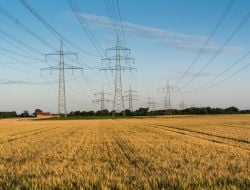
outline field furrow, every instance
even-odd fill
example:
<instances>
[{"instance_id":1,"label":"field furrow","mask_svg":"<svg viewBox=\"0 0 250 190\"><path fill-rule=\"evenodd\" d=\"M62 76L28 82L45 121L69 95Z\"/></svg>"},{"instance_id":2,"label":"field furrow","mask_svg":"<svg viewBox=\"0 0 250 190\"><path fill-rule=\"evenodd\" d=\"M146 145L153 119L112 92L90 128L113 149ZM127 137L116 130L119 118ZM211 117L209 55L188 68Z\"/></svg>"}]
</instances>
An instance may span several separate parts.
<instances>
[{"instance_id":1,"label":"field furrow","mask_svg":"<svg viewBox=\"0 0 250 190\"><path fill-rule=\"evenodd\" d=\"M242 126L250 123L250 118L234 116L217 117L212 116L213 122L206 117L202 118L184 117L171 117L122 119L47 121L13 121L9 120L6 126L4 120L0 120L0 189L247 189L250 185L250 158L249 127Z\"/></svg>"},{"instance_id":2,"label":"field furrow","mask_svg":"<svg viewBox=\"0 0 250 190\"><path fill-rule=\"evenodd\" d=\"M250 150L249 142L247 141L243 141L226 137L220 136L204 133L188 130L183 129L179 129L174 127L158 125L148 125L146 126L157 128L155 129L160 129L176 133L183 135L190 136L205 140L213 142L213 143L224 144L231 146L240 148L248 150Z\"/></svg>"}]
</instances>

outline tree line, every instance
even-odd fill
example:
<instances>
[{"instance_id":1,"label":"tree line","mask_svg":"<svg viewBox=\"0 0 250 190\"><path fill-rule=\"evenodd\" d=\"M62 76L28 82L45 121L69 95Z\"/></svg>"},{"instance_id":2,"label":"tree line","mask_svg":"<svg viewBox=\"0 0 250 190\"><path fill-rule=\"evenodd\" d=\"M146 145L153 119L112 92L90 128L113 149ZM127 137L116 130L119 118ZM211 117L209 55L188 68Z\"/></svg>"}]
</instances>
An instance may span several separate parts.
<instances>
[{"instance_id":1,"label":"tree line","mask_svg":"<svg viewBox=\"0 0 250 190\"><path fill-rule=\"evenodd\" d=\"M235 107L221 108L201 107L202 108L192 107L191 108L187 108L182 110L175 109L167 110L159 110L151 111L150 112L148 108L140 108L134 111L131 111L127 109L123 112L125 112L125 116L143 116L172 115L196 115L217 114L250 114L250 110L240 110ZM97 112L91 111L73 111L68 114L68 117L76 117L95 116L110 116L114 115L119 116L123 116L123 113L116 113L113 111L104 110L100 111L95 111Z\"/></svg>"},{"instance_id":2,"label":"tree line","mask_svg":"<svg viewBox=\"0 0 250 190\"><path fill-rule=\"evenodd\" d=\"M237 107L219 108L203 107L199 108L195 107L190 107L192 108L188 108L181 110L176 109L166 110L159 110L151 111L150 112L148 108L140 108L134 111L131 111L127 109L124 111L126 116L147 116L168 115L197 115L218 114L250 114L250 110L239 110ZM105 110L97 111L72 111L66 115L69 117L89 117L108 116L122 116L125 114L121 113L115 113L114 111L110 111L106 109ZM23 111L20 115L19 113L18 115L16 111L6 112L0 112L0 118L13 118L22 117L20 118L27 117L36 117L36 115L42 111L41 109L37 109L31 114L27 111Z\"/></svg>"}]
</instances>

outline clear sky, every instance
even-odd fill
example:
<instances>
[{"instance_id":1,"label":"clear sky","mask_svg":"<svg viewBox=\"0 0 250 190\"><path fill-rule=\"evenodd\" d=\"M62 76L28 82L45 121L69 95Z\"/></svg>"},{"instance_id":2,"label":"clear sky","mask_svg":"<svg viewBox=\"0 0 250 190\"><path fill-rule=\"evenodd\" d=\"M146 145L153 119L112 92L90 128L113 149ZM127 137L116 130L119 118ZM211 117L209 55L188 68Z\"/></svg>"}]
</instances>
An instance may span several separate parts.
<instances>
[{"instance_id":1,"label":"clear sky","mask_svg":"<svg viewBox=\"0 0 250 190\"><path fill-rule=\"evenodd\" d=\"M162 108L164 95L161 89L169 80L170 85L175 85L180 89L172 93L172 103L176 108L182 100L188 106L194 105L199 106L225 107L233 105L243 109L250 109L249 67L250 59L247 55L250 47L250 18L246 16L250 10L250 1L241 0L138 0L119 0L119 6L124 28L126 46L131 49L131 55L135 60L135 65L137 72L123 72L123 89L127 90L131 84L133 90L138 90L139 100L135 106L147 106L146 102L149 95L157 104L157 108ZM8 1L0 1L0 58L0 111L7 111L15 110L19 112L26 110L32 111L37 108L53 112L57 111L58 72L40 71L40 69L50 66L58 66L58 57L51 58L46 61L44 54L54 52L60 48L60 41L18 0L10 0ZM76 63L73 56L66 58L65 63L69 65L82 66L85 71L66 72L66 89L68 110L95 110L100 107L92 102L95 98L94 93L100 92L102 84L106 92L114 93L114 73L98 70L103 67L101 59L104 58L102 51L115 45L117 28L112 20L105 4L109 6L113 1L117 12L116 0L24 0L52 26L56 31L79 47L80 49L66 43L65 50L78 53L79 59ZM79 13L81 21L87 29L92 40L94 39L99 53L76 18L68 2L77 2L79 6ZM196 61L193 61L200 51L200 55ZM111 109L111 104L107 102L107 107ZM241 67L242 71L234 75ZM112 94L106 98L113 99ZM245 58L237 62L243 55ZM12 18L6 16L6 11ZM187 71L192 63L194 65ZM226 79L226 80L218 84L216 83Z\"/></svg>"}]
</instances>

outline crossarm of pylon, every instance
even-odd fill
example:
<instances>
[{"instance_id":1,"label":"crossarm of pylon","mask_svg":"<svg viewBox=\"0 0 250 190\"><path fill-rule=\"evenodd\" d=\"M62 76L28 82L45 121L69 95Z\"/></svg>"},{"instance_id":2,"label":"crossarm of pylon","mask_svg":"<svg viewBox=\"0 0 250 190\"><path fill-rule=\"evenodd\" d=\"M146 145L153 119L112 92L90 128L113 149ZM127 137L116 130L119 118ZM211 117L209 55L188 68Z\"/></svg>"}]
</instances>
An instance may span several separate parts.
<instances>
[{"instance_id":1,"label":"crossarm of pylon","mask_svg":"<svg viewBox=\"0 0 250 190\"><path fill-rule=\"evenodd\" d=\"M113 56L101 59L104 61L111 61L119 59L120 60L132 60L134 63L134 58L128 57L129 56L124 56L118 55L120 56Z\"/></svg>"},{"instance_id":2,"label":"crossarm of pylon","mask_svg":"<svg viewBox=\"0 0 250 190\"><path fill-rule=\"evenodd\" d=\"M118 50L129 51L130 54L130 49L125 47L119 46L115 47L114 47L106 49L106 51L114 51Z\"/></svg>"},{"instance_id":3,"label":"crossarm of pylon","mask_svg":"<svg viewBox=\"0 0 250 190\"><path fill-rule=\"evenodd\" d=\"M103 71L111 70L109 71L121 70L125 71L126 70L132 71L133 70L138 70L135 68L131 67L121 66L120 68L114 67L107 67L99 69L101 70L105 70Z\"/></svg>"},{"instance_id":4,"label":"crossarm of pylon","mask_svg":"<svg viewBox=\"0 0 250 190\"><path fill-rule=\"evenodd\" d=\"M77 67L72 66L68 67L64 67L64 69L69 70L75 70L84 69L81 67ZM44 70L61 70L59 69L61 68L52 66L50 67L40 69L43 71Z\"/></svg>"}]
</instances>

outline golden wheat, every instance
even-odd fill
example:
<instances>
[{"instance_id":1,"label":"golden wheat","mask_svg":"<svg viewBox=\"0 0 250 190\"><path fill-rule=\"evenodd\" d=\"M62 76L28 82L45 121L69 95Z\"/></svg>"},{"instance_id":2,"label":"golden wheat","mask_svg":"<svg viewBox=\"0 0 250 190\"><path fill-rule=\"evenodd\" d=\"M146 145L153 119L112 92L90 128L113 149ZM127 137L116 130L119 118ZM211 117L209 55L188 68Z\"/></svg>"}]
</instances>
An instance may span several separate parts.
<instances>
[{"instance_id":1,"label":"golden wheat","mask_svg":"<svg viewBox=\"0 0 250 190\"><path fill-rule=\"evenodd\" d=\"M248 189L250 185L250 115L233 115L231 116L216 116L164 117L136 119L104 120L45 121L34 121L0 120L0 189L132 189Z\"/></svg>"}]
</instances>

